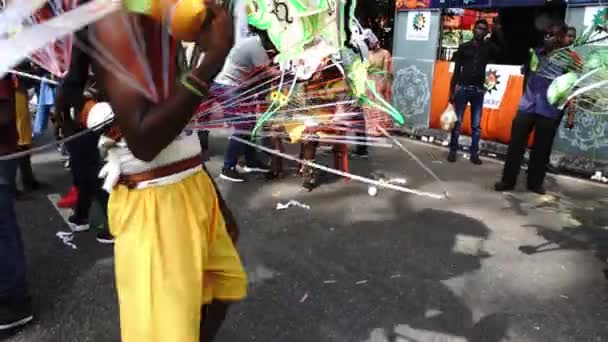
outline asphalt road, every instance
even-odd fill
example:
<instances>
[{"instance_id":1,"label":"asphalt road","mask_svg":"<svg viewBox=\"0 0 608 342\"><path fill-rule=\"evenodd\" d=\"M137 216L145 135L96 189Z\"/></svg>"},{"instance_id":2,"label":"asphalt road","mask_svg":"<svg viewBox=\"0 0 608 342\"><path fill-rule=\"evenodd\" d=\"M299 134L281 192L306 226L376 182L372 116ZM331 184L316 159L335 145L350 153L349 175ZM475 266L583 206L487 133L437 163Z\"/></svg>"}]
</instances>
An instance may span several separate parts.
<instances>
[{"instance_id":1,"label":"asphalt road","mask_svg":"<svg viewBox=\"0 0 608 342\"><path fill-rule=\"evenodd\" d=\"M493 161L477 167L462 159L457 164L444 163L445 151L404 140L405 144L444 180L452 198L437 200L380 189L376 197L371 197L365 184L328 177L324 185L310 194L299 192L299 178L293 175L273 183L254 177L242 185L218 181L229 204L235 209L242 231L239 248L249 273L250 297L234 307L218 342L304 342L519 341L608 341L608 281L602 273L608 248L608 188L569 178L549 178L550 196L539 196L520 191L509 194L496 193L490 190L502 167ZM70 179L55 151L35 156L35 172L49 187L17 203L19 218L27 246L30 285L35 307L36 321L18 334L4 338L10 342L58 342L119 341L119 323L113 276L112 247L96 244L93 232L82 233L73 241L78 249L69 248L55 236L58 231L67 230L63 219L47 197L66 190ZM373 149L369 161L351 161L353 173L378 178L405 178L409 187L427 191L440 192L442 188L409 157L396 149ZM214 177L218 175L225 138L214 138L215 153L208 165ZM277 212L276 205L293 199L310 206L309 210L296 207Z\"/></svg>"}]
</instances>

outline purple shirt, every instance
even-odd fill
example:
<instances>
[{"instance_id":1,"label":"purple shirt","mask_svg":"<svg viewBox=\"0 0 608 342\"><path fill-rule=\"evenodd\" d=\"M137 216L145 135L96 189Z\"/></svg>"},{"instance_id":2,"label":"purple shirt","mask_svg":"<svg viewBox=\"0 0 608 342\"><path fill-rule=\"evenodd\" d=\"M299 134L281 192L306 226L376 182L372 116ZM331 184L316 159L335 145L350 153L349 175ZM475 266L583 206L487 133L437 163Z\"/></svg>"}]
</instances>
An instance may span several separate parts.
<instances>
[{"instance_id":1,"label":"purple shirt","mask_svg":"<svg viewBox=\"0 0 608 342\"><path fill-rule=\"evenodd\" d=\"M528 74L524 93L520 100L519 111L527 113L534 113L552 119L561 120L563 112L556 107L548 102L547 93L549 87L553 79L563 74L565 70L563 66L559 65L546 55L542 49L537 49L536 53L539 63L536 71L530 71Z\"/></svg>"}]
</instances>

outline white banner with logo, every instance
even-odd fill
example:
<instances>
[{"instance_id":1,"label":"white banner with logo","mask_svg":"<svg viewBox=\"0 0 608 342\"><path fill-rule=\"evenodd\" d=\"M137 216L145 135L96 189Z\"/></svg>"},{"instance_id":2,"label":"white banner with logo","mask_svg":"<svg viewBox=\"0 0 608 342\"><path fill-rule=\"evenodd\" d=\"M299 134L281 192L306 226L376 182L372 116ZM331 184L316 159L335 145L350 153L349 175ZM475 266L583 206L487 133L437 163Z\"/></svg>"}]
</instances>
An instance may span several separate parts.
<instances>
[{"instance_id":1,"label":"white banner with logo","mask_svg":"<svg viewBox=\"0 0 608 342\"><path fill-rule=\"evenodd\" d=\"M484 98L484 108L497 109L500 107L510 76L515 75L521 75L521 66L509 65L488 64L486 68L486 77L485 86L487 91Z\"/></svg>"}]
</instances>

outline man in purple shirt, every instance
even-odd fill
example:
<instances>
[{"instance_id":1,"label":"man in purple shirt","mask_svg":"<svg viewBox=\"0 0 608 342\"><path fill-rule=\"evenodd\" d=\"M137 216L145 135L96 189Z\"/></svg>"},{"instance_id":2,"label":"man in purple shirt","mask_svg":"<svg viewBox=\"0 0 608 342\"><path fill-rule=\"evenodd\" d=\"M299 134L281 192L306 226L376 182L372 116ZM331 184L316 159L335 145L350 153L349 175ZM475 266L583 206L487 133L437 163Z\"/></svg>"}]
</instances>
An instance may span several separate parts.
<instances>
[{"instance_id":1,"label":"man in purple shirt","mask_svg":"<svg viewBox=\"0 0 608 342\"><path fill-rule=\"evenodd\" d=\"M511 137L501 181L495 184L495 191L508 191L514 189L520 169L527 143L531 132L535 129L534 143L531 149L527 183L528 190L541 194L546 194L543 184L549 162L554 139L564 112L548 102L547 91L552 80L566 71L564 65L551 60L552 53L564 45L567 28L562 21L550 24L545 32L544 43L542 48L531 51L530 63L525 68L525 90L520 102L518 112L513 121Z\"/></svg>"},{"instance_id":2,"label":"man in purple shirt","mask_svg":"<svg viewBox=\"0 0 608 342\"><path fill-rule=\"evenodd\" d=\"M26 280L26 267L23 242L17 222L14 204L16 191L15 181L17 165L17 160L0 160L0 332L18 327L30 322L33 318ZM7 75L0 79L0 157L16 152L18 138L15 117L15 88L11 76Z\"/></svg>"}]
</instances>

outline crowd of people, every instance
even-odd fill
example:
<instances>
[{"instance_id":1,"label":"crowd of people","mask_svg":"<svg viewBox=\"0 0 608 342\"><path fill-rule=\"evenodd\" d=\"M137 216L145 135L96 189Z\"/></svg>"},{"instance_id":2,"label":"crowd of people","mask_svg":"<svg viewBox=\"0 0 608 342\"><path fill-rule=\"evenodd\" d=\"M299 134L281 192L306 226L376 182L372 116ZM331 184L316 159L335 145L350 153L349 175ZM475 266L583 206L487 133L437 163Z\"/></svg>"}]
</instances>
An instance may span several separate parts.
<instances>
[{"instance_id":1,"label":"crowd of people","mask_svg":"<svg viewBox=\"0 0 608 342\"><path fill-rule=\"evenodd\" d=\"M62 136L71 136L113 118L102 130L90 132L66 144L74 186L59 204L75 209L68 223L73 232L90 230L89 217L93 201L98 203L107 221L97 235L98 242L114 244L116 286L119 300L122 341L212 341L225 318L230 304L247 295L247 280L236 246L239 234L238 225L201 160L209 146L207 132L192 134L185 129L204 100L213 99L220 104L234 97L240 85L261 68L268 68L275 52L265 32L257 32L233 45L231 16L220 6L208 4L212 19L202 30L192 61L167 65L171 78L177 80L155 104L75 46L69 71L56 89L46 83L38 85L38 108L32 133L27 92L31 88L26 79L9 74L0 81L0 156L30 149L32 139L44 132L45 119L53 107ZM568 31L562 22L548 26L543 47L532 51L538 63L526 68L527 81L519 112L513 123L513 131L502 178L495 190L505 191L514 187L529 134L536 129L528 177L528 189L541 193L553 139L563 113L547 103L545 94L550 81L541 76L543 68L553 68L548 57L552 51L568 44ZM19 163L25 191L41 186L33 175L30 159L0 160L0 330L11 329L30 322L33 316L26 278L25 255L14 207L16 170ZM479 155L480 123L484 92L485 67L500 51L500 47L485 39L489 32L488 23L481 19L475 25L473 41L461 46L456 55L456 67L451 87L453 101L460 123L467 103L472 105L473 121L472 164L482 164ZM81 42L94 37L121 65L134 68L131 73L137 75L136 57L129 46L127 22L117 13L76 34ZM244 171L268 173L270 179L280 177L284 171L281 158L273 157L269 166L262 163L255 148L231 139L225 152L221 179L242 183L245 179L237 169L239 157L245 159ZM269 133L270 145L282 152L284 142L301 144L301 159L314 162L322 129L310 130L304 122L294 120L265 128ZM365 40L369 49L370 77L378 93L391 101L392 58L389 52L381 48L379 40L371 33ZM140 25L157 92L162 95L163 46L156 38L163 27L143 18ZM327 63L309 82L299 85L308 91L318 91L316 84L340 78L341 70ZM376 109L363 107L361 116L353 120L360 125L371 119L382 128L390 126L391 120ZM304 189L311 190L317 186L316 169L306 164L300 170ZM237 120L233 124L236 138L248 139L253 126L250 120ZM349 98L348 85L343 78L333 88L333 103ZM242 111L259 112L264 110L255 105L251 108L224 106L222 115L237 117ZM453 131L448 160L455 163L460 127L458 123ZM318 114L320 121L326 120L327 113L348 111L336 105ZM367 147L362 143L352 155L366 159ZM170 55L178 60L180 45L172 44ZM327 94L317 94L312 101L323 101ZM371 131L364 128L357 131L364 138ZM104 182L98 176L103 170L108 176ZM102 157L109 161L104 167Z\"/></svg>"},{"instance_id":2,"label":"crowd of people","mask_svg":"<svg viewBox=\"0 0 608 342\"><path fill-rule=\"evenodd\" d=\"M173 61L168 67L171 78L178 80L156 104L123 82L78 46L73 47L68 73L56 85L53 76L32 70L30 64L15 68L25 74L39 76L37 82L11 73L0 80L0 156L28 150L33 140L42 137L51 118L56 128L56 138L79 137L64 144L73 184L56 205L74 210L67 223L74 233L91 230L90 213L94 202L98 203L104 219L97 233L97 242L114 244L116 284L120 306L121 332L123 341L212 341L226 315L230 303L246 296L246 277L235 245L238 238L238 225L205 168L204 161L208 160L209 134L205 129L193 134L186 128L205 100L212 99L215 104L227 103L236 96L255 74L265 73L264 80L277 75L278 69L270 65L276 52L266 33L251 27L252 34L232 45L230 16L219 6L208 4L213 19L202 33L192 56L185 56L183 47L175 42L169 51ZM321 137L335 133L336 125L354 132L361 140L352 156L367 158L366 120L370 118L385 128L393 125L389 117L371 106L348 108L338 102L352 99L342 70L328 59L310 81L298 83L297 88L309 95L308 105L321 105L324 109L310 114L321 123L312 130L301 117L265 126L267 145L283 152L284 143L300 144L300 159L314 162ZM22 169L23 192L36 190L41 184L34 178L29 154L18 158L0 161L0 331L15 328L31 322L33 315L26 277L25 254L15 211L17 164ZM236 168L240 158L245 157L242 172L265 172L270 180L284 176L283 159L273 155L269 165L263 163L258 150L231 138L226 149L220 179L241 183L246 177ZM77 40L85 46L92 37L123 65L136 68L130 42L115 36L127 37L128 27L119 15L110 15L94 25L76 33ZM365 34L370 63L370 77L380 95L390 100L392 65L390 53L380 47L380 40L368 29ZM141 27L158 94L162 94L163 45L158 42L161 25L143 19ZM223 105L221 109L223 117L230 120L236 138L250 139L254 124L244 113L262 113L266 108L259 104ZM316 170L307 164L300 169L304 189L311 191L318 185ZM332 119L332 114L351 110L360 113L342 122ZM35 116L30 113L28 92L37 94ZM102 122L112 122L97 130L89 130Z\"/></svg>"}]
</instances>

